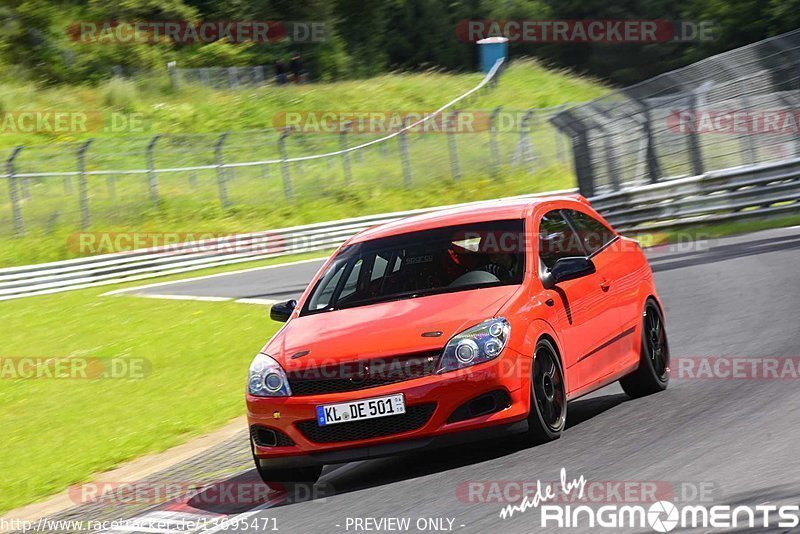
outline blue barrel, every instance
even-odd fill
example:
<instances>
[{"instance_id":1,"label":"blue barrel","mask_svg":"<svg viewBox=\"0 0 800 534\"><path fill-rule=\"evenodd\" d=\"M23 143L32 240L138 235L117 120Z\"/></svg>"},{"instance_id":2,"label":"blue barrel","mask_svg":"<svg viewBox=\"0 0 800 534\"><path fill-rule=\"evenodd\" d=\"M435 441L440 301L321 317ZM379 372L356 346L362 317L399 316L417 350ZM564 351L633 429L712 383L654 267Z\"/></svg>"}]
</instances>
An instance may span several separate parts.
<instances>
[{"instance_id":1,"label":"blue barrel","mask_svg":"<svg viewBox=\"0 0 800 534\"><path fill-rule=\"evenodd\" d=\"M498 59L507 59L508 55L508 40L506 37L492 37L486 38L476 41L479 47L480 61L480 68L482 73L488 73L492 68Z\"/></svg>"}]
</instances>

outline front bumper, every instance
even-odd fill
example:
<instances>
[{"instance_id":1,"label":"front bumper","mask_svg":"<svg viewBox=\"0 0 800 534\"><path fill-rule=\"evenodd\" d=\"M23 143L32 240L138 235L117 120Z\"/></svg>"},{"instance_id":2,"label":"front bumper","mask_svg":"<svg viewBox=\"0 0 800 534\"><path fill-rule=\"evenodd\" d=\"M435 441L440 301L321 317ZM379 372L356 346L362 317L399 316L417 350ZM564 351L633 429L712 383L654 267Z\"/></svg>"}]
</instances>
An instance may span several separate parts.
<instances>
[{"instance_id":1,"label":"front bumper","mask_svg":"<svg viewBox=\"0 0 800 534\"><path fill-rule=\"evenodd\" d=\"M264 398L247 395L248 424L280 431L291 439L294 445L265 447L252 442L254 454L264 469L275 469L347 462L396 454L413 450L443 446L525 431L530 399L529 390L530 360L508 347L498 359L459 371L423 377L383 386L350 392L309 396L274 398ZM432 416L418 429L372 438L321 443L313 441L299 429L298 424L316 420L316 409L318 405L366 399L403 392L407 409L414 406L436 404ZM507 407L495 412L448 423L449 419L458 408L478 397L494 391L504 391L510 400Z\"/></svg>"}]
</instances>

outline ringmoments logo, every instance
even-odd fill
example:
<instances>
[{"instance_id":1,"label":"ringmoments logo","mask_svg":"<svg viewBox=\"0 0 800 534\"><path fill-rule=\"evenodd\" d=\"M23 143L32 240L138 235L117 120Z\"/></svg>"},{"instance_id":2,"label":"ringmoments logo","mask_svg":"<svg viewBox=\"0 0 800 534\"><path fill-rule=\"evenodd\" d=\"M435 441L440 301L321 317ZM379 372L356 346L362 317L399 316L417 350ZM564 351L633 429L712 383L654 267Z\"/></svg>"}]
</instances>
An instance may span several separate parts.
<instances>
[{"instance_id":1,"label":"ringmoments logo","mask_svg":"<svg viewBox=\"0 0 800 534\"><path fill-rule=\"evenodd\" d=\"M554 484L537 481L535 492L522 498L518 503L504 506L499 513L500 518L505 520L533 509L539 511L539 527L546 528L572 529L576 528L639 529L649 528L655 532L662 533L671 532L677 529L698 528L731 529L791 529L800 526L800 505L779 506L766 504L751 506L744 505L676 504L665 499L648 505L638 504L610 504L597 507L583 504L577 505L557 503L559 494L579 501L584 498L588 483L584 476L574 479L567 479L566 469L562 468L559 482Z\"/></svg>"}]
</instances>

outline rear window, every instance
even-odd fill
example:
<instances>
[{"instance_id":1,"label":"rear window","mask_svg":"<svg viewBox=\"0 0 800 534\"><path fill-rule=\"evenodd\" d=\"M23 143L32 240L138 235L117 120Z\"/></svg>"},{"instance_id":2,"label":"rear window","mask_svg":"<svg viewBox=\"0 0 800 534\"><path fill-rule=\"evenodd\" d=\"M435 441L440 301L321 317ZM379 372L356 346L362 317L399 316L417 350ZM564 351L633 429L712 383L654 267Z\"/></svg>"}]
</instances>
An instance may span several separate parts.
<instances>
[{"instance_id":1,"label":"rear window","mask_svg":"<svg viewBox=\"0 0 800 534\"><path fill-rule=\"evenodd\" d=\"M349 246L342 250L319 279L305 303L301 315L440 293L522 283L525 270L525 253L524 220L514 219L445 227L372 240Z\"/></svg>"}]
</instances>

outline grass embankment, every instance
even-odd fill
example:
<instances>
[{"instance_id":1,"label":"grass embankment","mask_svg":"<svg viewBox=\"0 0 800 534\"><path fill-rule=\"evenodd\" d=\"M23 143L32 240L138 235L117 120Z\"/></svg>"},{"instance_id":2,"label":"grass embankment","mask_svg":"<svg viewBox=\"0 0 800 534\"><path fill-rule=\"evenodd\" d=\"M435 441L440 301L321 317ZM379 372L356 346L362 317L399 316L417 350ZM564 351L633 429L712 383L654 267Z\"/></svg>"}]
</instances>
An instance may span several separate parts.
<instances>
[{"instance_id":1,"label":"grass embankment","mask_svg":"<svg viewBox=\"0 0 800 534\"><path fill-rule=\"evenodd\" d=\"M243 390L250 360L280 325L269 320L265 307L231 302L207 302L148 299L129 296L99 296L122 285L0 302L0 346L0 425L3 435L3 453L0 457L0 513L30 503L128 460L152 452L159 452L208 431L243 413ZM84 372L77 368L76 378L13 378L32 369L29 365L20 366L14 358L71 358L79 362L90 361ZM90 378L97 368L96 358L109 367L114 359L117 373L130 371L135 378ZM311 254L253 263L257 266L315 257ZM230 266L191 274L195 276L229 271L241 267Z\"/></svg>"},{"instance_id":2,"label":"grass embankment","mask_svg":"<svg viewBox=\"0 0 800 534\"><path fill-rule=\"evenodd\" d=\"M345 183L343 162L336 158L293 165L290 171L296 199L291 203L285 196L280 165L238 168L228 174L229 207L221 207L216 170L158 175L161 203L151 204L145 175L117 175L112 186L106 176L89 177L91 231L128 232L242 232L360 215L483 199L571 186L573 181L566 157L556 158L555 132L543 121L533 125L532 142L538 159L526 167L513 158L520 133L513 128L498 135L499 166L493 166L488 132L456 135L461 179L454 180L445 134L410 135L408 148L412 178L411 188L405 188L398 142L372 148L350 157L351 183ZM160 83L112 81L100 87L34 89L0 85L0 101L4 110L28 109L85 110L142 114L150 132L136 136L96 132L56 136L50 140L76 142L95 137L87 161L88 169L144 169L144 150L153 133L188 134L270 128L274 114L289 111L378 111L429 112L478 83L482 75L430 72L418 74L392 74L366 80L299 86L269 86L222 92L192 85L173 92ZM0 195L0 265L16 265L70 258L82 254L67 247L68 238L80 225L80 211L76 183L69 189L61 178L31 179L27 185L30 195L21 202L27 235L21 239L11 238L11 211L7 194ZM586 100L606 91L599 83L562 72L550 71L528 60L510 65L496 88L480 95L468 108L489 111L499 104L512 114L518 110ZM213 163L212 137L164 137L156 147L156 167L168 168ZM226 163L277 158L277 133L232 134L226 143ZM74 155L51 146L40 148L29 146L20 153L17 172L41 172L76 168ZM337 134L291 136L286 146L291 157L339 148ZM0 153L20 143L42 142L46 136L5 133L0 136ZM351 135L351 145L380 135Z\"/></svg>"}]
</instances>

